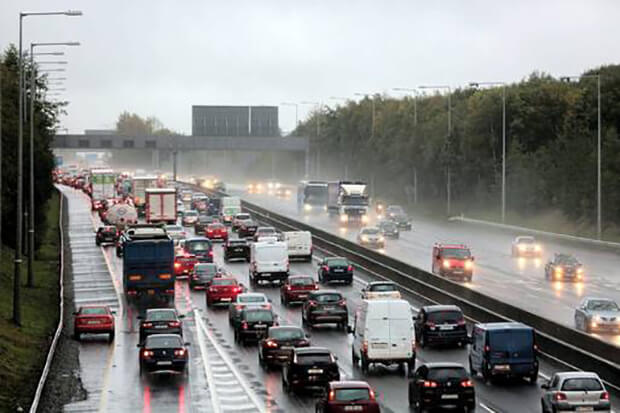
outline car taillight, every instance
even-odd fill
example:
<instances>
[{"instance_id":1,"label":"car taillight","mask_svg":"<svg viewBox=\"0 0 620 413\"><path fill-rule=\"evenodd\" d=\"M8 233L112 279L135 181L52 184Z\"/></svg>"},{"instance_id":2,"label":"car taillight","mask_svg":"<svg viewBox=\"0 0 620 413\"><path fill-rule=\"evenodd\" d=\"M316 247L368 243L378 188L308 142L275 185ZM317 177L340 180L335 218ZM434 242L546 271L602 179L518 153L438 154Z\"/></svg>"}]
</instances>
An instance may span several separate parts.
<instances>
[{"instance_id":1,"label":"car taillight","mask_svg":"<svg viewBox=\"0 0 620 413\"><path fill-rule=\"evenodd\" d=\"M248 323L245 321L243 321L241 326L242 326L243 329L246 330L248 329Z\"/></svg>"},{"instance_id":2,"label":"car taillight","mask_svg":"<svg viewBox=\"0 0 620 413\"><path fill-rule=\"evenodd\" d=\"M186 353L186 350L184 349L178 349L174 351L174 355L178 357L185 357Z\"/></svg>"},{"instance_id":3,"label":"car taillight","mask_svg":"<svg viewBox=\"0 0 620 413\"><path fill-rule=\"evenodd\" d=\"M263 303L262 308L266 309L270 309L271 308L271 304L267 303L265 304L264 305Z\"/></svg>"},{"instance_id":4,"label":"car taillight","mask_svg":"<svg viewBox=\"0 0 620 413\"><path fill-rule=\"evenodd\" d=\"M438 387L438 383L434 381L429 380L425 380L423 383L423 387L428 388L434 388Z\"/></svg>"},{"instance_id":5,"label":"car taillight","mask_svg":"<svg viewBox=\"0 0 620 413\"><path fill-rule=\"evenodd\" d=\"M174 265L175 268L179 268L181 267L181 263L177 262L175 262Z\"/></svg>"},{"instance_id":6,"label":"car taillight","mask_svg":"<svg viewBox=\"0 0 620 413\"><path fill-rule=\"evenodd\" d=\"M334 390L330 390L328 397L329 402L330 401L334 401L335 399L335 394Z\"/></svg>"},{"instance_id":7,"label":"car taillight","mask_svg":"<svg viewBox=\"0 0 620 413\"><path fill-rule=\"evenodd\" d=\"M213 252L211 249L209 252L209 256L213 257Z\"/></svg>"},{"instance_id":8,"label":"car taillight","mask_svg":"<svg viewBox=\"0 0 620 413\"><path fill-rule=\"evenodd\" d=\"M180 326L180 322L178 321L171 321L173 322L169 322L169 326L172 327L178 327Z\"/></svg>"},{"instance_id":9,"label":"car taillight","mask_svg":"<svg viewBox=\"0 0 620 413\"><path fill-rule=\"evenodd\" d=\"M554 395L554 400L557 401L563 401L567 400L567 397L565 393L561 392L556 392Z\"/></svg>"},{"instance_id":10,"label":"car taillight","mask_svg":"<svg viewBox=\"0 0 620 413\"><path fill-rule=\"evenodd\" d=\"M316 302L311 300L311 301L308 302L309 307L316 307L317 305L317 303Z\"/></svg>"},{"instance_id":11,"label":"car taillight","mask_svg":"<svg viewBox=\"0 0 620 413\"><path fill-rule=\"evenodd\" d=\"M473 387L474 385L472 381L473 380L468 379L466 380L461 381L461 386L464 387Z\"/></svg>"},{"instance_id":12,"label":"car taillight","mask_svg":"<svg viewBox=\"0 0 620 413\"><path fill-rule=\"evenodd\" d=\"M286 285L286 290L289 291L292 289L290 285Z\"/></svg>"},{"instance_id":13,"label":"car taillight","mask_svg":"<svg viewBox=\"0 0 620 413\"><path fill-rule=\"evenodd\" d=\"M361 351L364 353L367 353L368 351L368 342L367 340L363 340L362 345Z\"/></svg>"},{"instance_id":14,"label":"car taillight","mask_svg":"<svg viewBox=\"0 0 620 413\"><path fill-rule=\"evenodd\" d=\"M350 265L347 267L347 271L350 272L354 271L353 270L353 266L351 265Z\"/></svg>"},{"instance_id":15,"label":"car taillight","mask_svg":"<svg viewBox=\"0 0 620 413\"><path fill-rule=\"evenodd\" d=\"M456 323L459 325L465 325L466 323L467 322L463 319L460 320Z\"/></svg>"},{"instance_id":16,"label":"car taillight","mask_svg":"<svg viewBox=\"0 0 620 413\"><path fill-rule=\"evenodd\" d=\"M601 394L600 399L603 400L608 401L610 400L609 393L607 391L603 391Z\"/></svg>"},{"instance_id":17,"label":"car taillight","mask_svg":"<svg viewBox=\"0 0 620 413\"><path fill-rule=\"evenodd\" d=\"M430 321L428 321L425 323L427 327L432 328L434 328L436 326L434 322Z\"/></svg>"},{"instance_id":18,"label":"car taillight","mask_svg":"<svg viewBox=\"0 0 620 413\"><path fill-rule=\"evenodd\" d=\"M329 271L329 267L328 266L324 266L321 268L325 271Z\"/></svg>"},{"instance_id":19,"label":"car taillight","mask_svg":"<svg viewBox=\"0 0 620 413\"><path fill-rule=\"evenodd\" d=\"M143 358L150 358L150 357L154 356L154 352L149 350L143 350L142 354Z\"/></svg>"},{"instance_id":20,"label":"car taillight","mask_svg":"<svg viewBox=\"0 0 620 413\"><path fill-rule=\"evenodd\" d=\"M150 328L154 325L150 322L144 322L146 323L142 323L142 327L145 328Z\"/></svg>"},{"instance_id":21,"label":"car taillight","mask_svg":"<svg viewBox=\"0 0 620 413\"><path fill-rule=\"evenodd\" d=\"M415 353L416 347L416 341L414 337L411 341L411 344L412 352Z\"/></svg>"},{"instance_id":22,"label":"car taillight","mask_svg":"<svg viewBox=\"0 0 620 413\"><path fill-rule=\"evenodd\" d=\"M276 348L278 347L278 343L273 340L267 340L265 344L267 345L265 346L272 348Z\"/></svg>"},{"instance_id":23,"label":"car taillight","mask_svg":"<svg viewBox=\"0 0 620 413\"><path fill-rule=\"evenodd\" d=\"M237 292L237 293L242 291L242 288L240 287L235 287L233 290L233 292Z\"/></svg>"},{"instance_id":24,"label":"car taillight","mask_svg":"<svg viewBox=\"0 0 620 413\"><path fill-rule=\"evenodd\" d=\"M443 259L443 267L446 268L450 268L451 266L451 262L449 260L445 259L444 261Z\"/></svg>"},{"instance_id":25,"label":"car taillight","mask_svg":"<svg viewBox=\"0 0 620 413\"><path fill-rule=\"evenodd\" d=\"M342 307L346 306L346 300L344 299L342 300L337 304L340 304L338 305Z\"/></svg>"},{"instance_id":26,"label":"car taillight","mask_svg":"<svg viewBox=\"0 0 620 413\"><path fill-rule=\"evenodd\" d=\"M376 398L375 393L373 389L369 389L369 399L372 401L376 400L374 399Z\"/></svg>"},{"instance_id":27,"label":"car taillight","mask_svg":"<svg viewBox=\"0 0 620 413\"><path fill-rule=\"evenodd\" d=\"M207 290L212 293L215 292L216 292L216 288L212 287L211 287Z\"/></svg>"}]
</instances>

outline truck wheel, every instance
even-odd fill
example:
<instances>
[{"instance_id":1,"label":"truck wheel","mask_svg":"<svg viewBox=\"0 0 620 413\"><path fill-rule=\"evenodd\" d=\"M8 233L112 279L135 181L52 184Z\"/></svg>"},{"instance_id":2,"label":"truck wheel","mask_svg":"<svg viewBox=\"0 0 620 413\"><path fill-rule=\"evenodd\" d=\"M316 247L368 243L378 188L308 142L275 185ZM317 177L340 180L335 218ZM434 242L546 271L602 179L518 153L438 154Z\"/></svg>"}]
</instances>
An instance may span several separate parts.
<instances>
[{"instance_id":1,"label":"truck wheel","mask_svg":"<svg viewBox=\"0 0 620 413\"><path fill-rule=\"evenodd\" d=\"M352 357L351 355L353 367L355 368L359 367L359 357L357 357L353 348L352 346Z\"/></svg>"}]
</instances>

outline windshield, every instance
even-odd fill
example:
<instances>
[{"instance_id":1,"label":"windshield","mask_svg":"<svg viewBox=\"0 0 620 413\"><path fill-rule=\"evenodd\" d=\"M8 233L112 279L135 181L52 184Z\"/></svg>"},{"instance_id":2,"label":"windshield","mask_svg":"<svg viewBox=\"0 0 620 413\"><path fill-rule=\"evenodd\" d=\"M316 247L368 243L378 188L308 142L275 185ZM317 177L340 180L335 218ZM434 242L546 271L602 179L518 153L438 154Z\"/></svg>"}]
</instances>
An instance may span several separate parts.
<instances>
[{"instance_id":1,"label":"windshield","mask_svg":"<svg viewBox=\"0 0 620 413\"><path fill-rule=\"evenodd\" d=\"M302 329L296 328L277 328L269 330L269 337L278 340L293 340L302 339L306 337Z\"/></svg>"},{"instance_id":2,"label":"windshield","mask_svg":"<svg viewBox=\"0 0 620 413\"><path fill-rule=\"evenodd\" d=\"M238 247L239 246L246 246L247 244L247 242L242 240L231 240L230 242L229 240L229 245L232 246Z\"/></svg>"},{"instance_id":3,"label":"windshield","mask_svg":"<svg viewBox=\"0 0 620 413\"><path fill-rule=\"evenodd\" d=\"M207 228L210 230L220 230L226 227L222 224L212 224Z\"/></svg>"},{"instance_id":4,"label":"windshield","mask_svg":"<svg viewBox=\"0 0 620 413\"><path fill-rule=\"evenodd\" d=\"M211 246L211 244L207 241L189 241L191 242L186 242L186 245L190 252L196 253L197 252L202 252L209 251Z\"/></svg>"},{"instance_id":5,"label":"windshield","mask_svg":"<svg viewBox=\"0 0 620 413\"><path fill-rule=\"evenodd\" d=\"M151 321L160 321L175 320L176 318L176 313L173 311L151 311L147 313L147 315L146 320Z\"/></svg>"},{"instance_id":6,"label":"windshield","mask_svg":"<svg viewBox=\"0 0 620 413\"><path fill-rule=\"evenodd\" d=\"M524 349L533 349L533 334L531 330L515 329L516 330L494 331L489 331L490 339L490 344L492 348L492 351L509 351L517 348Z\"/></svg>"},{"instance_id":7,"label":"windshield","mask_svg":"<svg viewBox=\"0 0 620 413\"><path fill-rule=\"evenodd\" d=\"M343 297L339 294L335 293L331 294L325 294L315 295L314 298L315 301L323 303L336 302L340 301Z\"/></svg>"},{"instance_id":8,"label":"windshield","mask_svg":"<svg viewBox=\"0 0 620 413\"><path fill-rule=\"evenodd\" d=\"M464 259L468 259L470 256L470 252L468 249L458 248L447 248L442 250L441 255L444 258Z\"/></svg>"},{"instance_id":9,"label":"windshield","mask_svg":"<svg viewBox=\"0 0 620 413\"><path fill-rule=\"evenodd\" d=\"M196 211L190 210L191 211L186 211L184 215L184 216L189 217L194 217L198 216L198 213Z\"/></svg>"},{"instance_id":10,"label":"windshield","mask_svg":"<svg viewBox=\"0 0 620 413\"><path fill-rule=\"evenodd\" d=\"M427 320L439 324L455 324L462 320L463 320L463 314L457 311L436 311L427 313Z\"/></svg>"},{"instance_id":11,"label":"windshield","mask_svg":"<svg viewBox=\"0 0 620 413\"><path fill-rule=\"evenodd\" d=\"M342 202L344 205L359 206L367 206L368 204L368 200L367 198L357 197L343 196Z\"/></svg>"},{"instance_id":12,"label":"windshield","mask_svg":"<svg viewBox=\"0 0 620 413\"><path fill-rule=\"evenodd\" d=\"M198 275L207 275L216 274L217 272L217 266L214 264L198 264L200 265L195 265L194 270Z\"/></svg>"},{"instance_id":13,"label":"windshield","mask_svg":"<svg viewBox=\"0 0 620 413\"><path fill-rule=\"evenodd\" d=\"M556 255L556 260L559 264L568 265L574 265L578 264L578 262L575 257L568 255L558 255L557 257Z\"/></svg>"},{"instance_id":14,"label":"windshield","mask_svg":"<svg viewBox=\"0 0 620 413\"><path fill-rule=\"evenodd\" d=\"M312 278L308 277L305 277L301 278L289 278L289 284L295 286L303 286L312 285L314 284L314 280Z\"/></svg>"},{"instance_id":15,"label":"windshield","mask_svg":"<svg viewBox=\"0 0 620 413\"><path fill-rule=\"evenodd\" d=\"M381 225L384 229L389 230L394 229L396 228L396 224L390 221L388 222L382 222Z\"/></svg>"},{"instance_id":16,"label":"windshield","mask_svg":"<svg viewBox=\"0 0 620 413\"><path fill-rule=\"evenodd\" d=\"M332 362L332 358L330 353L312 353L308 354L297 354L297 364L302 365L323 364L327 364Z\"/></svg>"},{"instance_id":17,"label":"windshield","mask_svg":"<svg viewBox=\"0 0 620 413\"><path fill-rule=\"evenodd\" d=\"M534 238L528 237L519 237L517 241L518 243L527 244L533 244L534 242Z\"/></svg>"},{"instance_id":18,"label":"windshield","mask_svg":"<svg viewBox=\"0 0 620 413\"><path fill-rule=\"evenodd\" d=\"M326 260L328 266L347 266L348 264L348 262L343 258L334 258Z\"/></svg>"},{"instance_id":19,"label":"windshield","mask_svg":"<svg viewBox=\"0 0 620 413\"><path fill-rule=\"evenodd\" d=\"M183 347L183 342L179 337L171 336L153 335L147 336L145 347L148 348L179 348Z\"/></svg>"},{"instance_id":20,"label":"windshield","mask_svg":"<svg viewBox=\"0 0 620 413\"><path fill-rule=\"evenodd\" d=\"M174 232L179 231L179 232L183 231L183 228L181 226L173 225L169 225L171 226L166 226L166 230L170 232Z\"/></svg>"},{"instance_id":21,"label":"windshield","mask_svg":"<svg viewBox=\"0 0 620 413\"><path fill-rule=\"evenodd\" d=\"M220 279L216 278L212 281L212 285L216 285L227 286L236 285L236 280L230 279Z\"/></svg>"},{"instance_id":22,"label":"windshield","mask_svg":"<svg viewBox=\"0 0 620 413\"><path fill-rule=\"evenodd\" d=\"M617 304L613 301L609 300L590 300L587 305L587 309L597 311L620 311L620 309Z\"/></svg>"},{"instance_id":23,"label":"windshield","mask_svg":"<svg viewBox=\"0 0 620 413\"><path fill-rule=\"evenodd\" d=\"M387 210L386 210L388 214L395 215L399 215L404 214L402 207L398 206L388 206Z\"/></svg>"},{"instance_id":24,"label":"windshield","mask_svg":"<svg viewBox=\"0 0 620 413\"><path fill-rule=\"evenodd\" d=\"M363 235L375 235L379 234L379 230L376 228L365 228L367 229L363 229L362 232Z\"/></svg>"},{"instance_id":25,"label":"windshield","mask_svg":"<svg viewBox=\"0 0 620 413\"><path fill-rule=\"evenodd\" d=\"M442 367L438 368L431 368L428 373L428 379L430 380L441 381L449 379L463 379L467 378L467 373L465 369L460 367Z\"/></svg>"},{"instance_id":26,"label":"windshield","mask_svg":"<svg viewBox=\"0 0 620 413\"><path fill-rule=\"evenodd\" d=\"M275 234L276 232L274 228L259 228L257 231L258 233L262 235L265 234Z\"/></svg>"},{"instance_id":27,"label":"windshield","mask_svg":"<svg viewBox=\"0 0 620 413\"><path fill-rule=\"evenodd\" d=\"M273 315L271 311L270 311L264 310L266 311L247 311L245 315L245 320L249 322L272 322L273 320Z\"/></svg>"},{"instance_id":28,"label":"windshield","mask_svg":"<svg viewBox=\"0 0 620 413\"><path fill-rule=\"evenodd\" d=\"M379 292L386 291L397 291L397 289L395 285L391 284L376 284L370 286L370 291L375 291Z\"/></svg>"},{"instance_id":29,"label":"windshield","mask_svg":"<svg viewBox=\"0 0 620 413\"><path fill-rule=\"evenodd\" d=\"M247 220L251 218L249 214L237 214L236 217L237 220Z\"/></svg>"},{"instance_id":30,"label":"windshield","mask_svg":"<svg viewBox=\"0 0 620 413\"><path fill-rule=\"evenodd\" d=\"M82 315L107 315L107 312L105 308L82 308L82 309L80 313Z\"/></svg>"},{"instance_id":31,"label":"windshield","mask_svg":"<svg viewBox=\"0 0 620 413\"><path fill-rule=\"evenodd\" d=\"M238 296L238 302L244 303L248 303L265 302L266 300L264 296L254 295L249 295L247 296Z\"/></svg>"},{"instance_id":32,"label":"windshield","mask_svg":"<svg viewBox=\"0 0 620 413\"><path fill-rule=\"evenodd\" d=\"M352 388L350 389L335 389L335 400L340 401L346 402L361 401L370 400L370 394L368 388Z\"/></svg>"},{"instance_id":33,"label":"windshield","mask_svg":"<svg viewBox=\"0 0 620 413\"><path fill-rule=\"evenodd\" d=\"M599 380L592 378L572 378L564 381L562 385L562 390L567 391L599 391L603 390L602 386Z\"/></svg>"}]
</instances>

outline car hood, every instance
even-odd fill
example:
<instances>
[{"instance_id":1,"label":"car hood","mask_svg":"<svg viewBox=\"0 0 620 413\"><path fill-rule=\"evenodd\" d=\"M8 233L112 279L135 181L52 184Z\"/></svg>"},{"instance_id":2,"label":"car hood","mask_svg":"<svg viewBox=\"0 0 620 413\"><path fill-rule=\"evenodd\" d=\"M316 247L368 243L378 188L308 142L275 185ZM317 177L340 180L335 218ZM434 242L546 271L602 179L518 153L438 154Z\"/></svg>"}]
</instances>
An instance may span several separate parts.
<instances>
[{"instance_id":1,"label":"car hood","mask_svg":"<svg viewBox=\"0 0 620 413\"><path fill-rule=\"evenodd\" d=\"M620 319L620 312L616 311L594 311L590 310L586 312L589 313L587 314L594 316L598 316L606 318L612 318L616 317L616 318Z\"/></svg>"}]
</instances>

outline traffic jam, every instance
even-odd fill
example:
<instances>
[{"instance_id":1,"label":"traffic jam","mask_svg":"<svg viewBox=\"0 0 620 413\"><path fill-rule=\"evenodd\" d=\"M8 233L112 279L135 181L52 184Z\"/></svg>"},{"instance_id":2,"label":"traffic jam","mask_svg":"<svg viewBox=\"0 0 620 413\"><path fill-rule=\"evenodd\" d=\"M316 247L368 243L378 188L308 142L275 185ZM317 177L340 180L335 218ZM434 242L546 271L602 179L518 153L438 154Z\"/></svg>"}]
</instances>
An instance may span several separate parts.
<instances>
[{"instance_id":1,"label":"traffic jam","mask_svg":"<svg viewBox=\"0 0 620 413\"><path fill-rule=\"evenodd\" d=\"M120 259L119 289L128 306L136 309L138 342L134 357L142 380L172 381L174 377L189 378L190 356L205 351L188 328L199 306L201 319L227 329L236 350L253 357L264 374L278 382L277 397L301 396L317 412L431 411L445 409L460 411L501 411L501 405L489 407L488 396L495 386L507 393L512 387L535 386L541 411L611 411L610 395L596 372L559 371L543 374L535 329L521 322L472 323L458 306L447 303L418 303L406 289L392 281L373 275L345 257L314 248L312 234L307 231L283 231L265 223L243 208L240 197L224 195L225 186L215 178L173 181L160 174L138 174L102 168L72 172L55 170L54 181L84 193L96 222L94 242ZM375 201L372 209L366 183L358 181L323 182L303 180L296 189L300 214L327 214L341 225L357 229L356 243L377 251L398 239L401 232L415 230L403 207ZM461 283L475 283L475 257L466 243L435 243L429 252L433 274ZM586 332L620 333L620 308L612 299L586 296L575 310L575 328ZM85 335L99 335L114 344L116 314L106 306L81 306L74 314L74 340L81 341ZM587 277L585 266L570 254L556 253L543 268L545 281L582 283ZM515 259L541 259L544 246L532 236L518 236L508 249ZM249 194L264 193L277 198L295 198L295 190L276 181L254 181L246 186ZM180 295L192 301L193 307L178 308ZM397 378L402 376L398 401L392 397ZM297 411L292 402L283 411ZM218 322L225 316L227 325Z\"/></svg>"}]
</instances>

